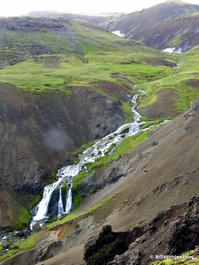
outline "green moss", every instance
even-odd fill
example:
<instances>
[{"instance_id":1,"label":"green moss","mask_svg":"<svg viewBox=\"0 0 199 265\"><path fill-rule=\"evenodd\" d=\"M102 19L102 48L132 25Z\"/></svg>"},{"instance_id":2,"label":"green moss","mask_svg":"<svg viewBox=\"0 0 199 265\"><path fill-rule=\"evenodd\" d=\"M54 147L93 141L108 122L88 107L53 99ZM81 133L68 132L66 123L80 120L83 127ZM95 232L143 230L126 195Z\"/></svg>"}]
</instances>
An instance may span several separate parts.
<instances>
[{"instance_id":1,"label":"green moss","mask_svg":"<svg viewBox=\"0 0 199 265\"><path fill-rule=\"evenodd\" d=\"M62 193L62 197L64 197L65 198L67 194L68 190L68 186L67 185L63 185L61 188Z\"/></svg>"},{"instance_id":2,"label":"green moss","mask_svg":"<svg viewBox=\"0 0 199 265\"><path fill-rule=\"evenodd\" d=\"M164 123L164 119L159 119L155 120L144 118L143 120L145 123L139 127L141 128L139 129L143 130L151 126L156 126L162 123L163 121Z\"/></svg>"},{"instance_id":3,"label":"green moss","mask_svg":"<svg viewBox=\"0 0 199 265\"><path fill-rule=\"evenodd\" d=\"M97 260L102 257L111 249L111 244L107 244L105 245L100 249L93 255L89 257L88 262L87 264L90 265L94 264L96 260Z\"/></svg>"},{"instance_id":4,"label":"green moss","mask_svg":"<svg viewBox=\"0 0 199 265\"><path fill-rule=\"evenodd\" d=\"M73 177L73 181L72 192L75 193L82 182L82 180L88 176L90 176L88 175L92 172L89 170L89 172L82 171L77 175ZM88 164L84 164L87 165L88 167Z\"/></svg>"},{"instance_id":5,"label":"green moss","mask_svg":"<svg viewBox=\"0 0 199 265\"><path fill-rule=\"evenodd\" d=\"M17 221L16 222L16 226L15 224L16 229L21 229L25 226L28 226L29 225L31 220L31 216L27 209L23 208L22 209L20 215Z\"/></svg>"},{"instance_id":6,"label":"green moss","mask_svg":"<svg viewBox=\"0 0 199 265\"><path fill-rule=\"evenodd\" d=\"M133 121L132 111L132 107L131 107L129 102L122 102L122 112L125 118L125 123L129 123Z\"/></svg>"},{"instance_id":7,"label":"green moss","mask_svg":"<svg viewBox=\"0 0 199 265\"><path fill-rule=\"evenodd\" d=\"M6 254L4 254L1 256L0 257L0 262L1 262L6 259L9 258L10 258L20 251L20 250L16 248L17 249L12 249L8 250Z\"/></svg>"},{"instance_id":8,"label":"green moss","mask_svg":"<svg viewBox=\"0 0 199 265\"><path fill-rule=\"evenodd\" d=\"M77 149L76 152L77 154L81 154L90 147L94 145L94 141L92 141L88 143Z\"/></svg>"},{"instance_id":9,"label":"green moss","mask_svg":"<svg viewBox=\"0 0 199 265\"><path fill-rule=\"evenodd\" d=\"M75 207L75 210L77 210L82 202L83 200L84 199L80 196L74 193L73 196L74 203Z\"/></svg>"},{"instance_id":10,"label":"green moss","mask_svg":"<svg viewBox=\"0 0 199 265\"><path fill-rule=\"evenodd\" d=\"M4 251L2 246L0 246L0 251L1 255L0 258L0 262L8 258L12 258L16 254L21 251L25 251L32 248L36 246L37 239L36 234L32 234L26 239L19 240L15 243L12 242L12 238L9 243L10 244L9 249L6 253L3 253ZM6 242L6 246L8 246L8 242Z\"/></svg>"},{"instance_id":11,"label":"green moss","mask_svg":"<svg viewBox=\"0 0 199 265\"><path fill-rule=\"evenodd\" d=\"M182 33L177 35L168 43L168 47L178 47L181 42L182 36L187 34L187 30L184 30Z\"/></svg>"},{"instance_id":12,"label":"green moss","mask_svg":"<svg viewBox=\"0 0 199 265\"><path fill-rule=\"evenodd\" d=\"M109 154L116 146L116 144L114 143L112 144L111 145L108 149L106 154Z\"/></svg>"},{"instance_id":13,"label":"green moss","mask_svg":"<svg viewBox=\"0 0 199 265\"><path fill-rule=\"evenodd\" d=\"M17 245L19 249L23 250L27 250L32 248L35 247L37 241L37 237L35 233L34 233L25 240L24 241L22 240L16 243L16 247Z\"/></svg>"},{"instance_id":14,"label":"green moss","mask_svg":"<svg viewBox=\"0 0 199 265\"><path fill-rule=\"evenodd\" d=\"M31 203L29 205L29 209L31 209L38 204L41 199L42 195L40 194L36 194L38 195L34 195L30 196L32 197Z\"/></svg>"}]
</instances>

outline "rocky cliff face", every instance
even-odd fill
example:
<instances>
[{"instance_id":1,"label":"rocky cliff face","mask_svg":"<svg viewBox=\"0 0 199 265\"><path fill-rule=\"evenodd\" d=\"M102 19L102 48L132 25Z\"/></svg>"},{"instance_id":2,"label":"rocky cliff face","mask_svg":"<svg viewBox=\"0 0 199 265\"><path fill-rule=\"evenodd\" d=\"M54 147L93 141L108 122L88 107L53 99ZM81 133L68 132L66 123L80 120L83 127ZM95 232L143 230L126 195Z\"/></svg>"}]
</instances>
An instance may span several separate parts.
<instances>
[{"instance_id":1,"label":"rocky cliff face","mask_svg":"<svg viewBox=\"0 0 199 265\"><path fill-rule=\"evenodd\" d=\"M118 106L109 99L95 91L88 88L76 88L71 91L71 98L65 95L58 94L38 95L33 95L26 93L21 93L13 86L6 84L0 84L0 136L1 140L0 147L0 170L2 186L6 191L0 199L0 205L4 204L1 209L1 212L2 220L6 220L7 225L12 224L13 214L2 214L4 212L3 208L6 207L12 213L14 205L9 198L16 198L16 194L39 194L43 188L45 180L50 173L58 168L69 160L70 162L69 154L78 147L90 141L104 136L113 131L124 122L122 113ZM6 223L0 221L0 227ZM20 205L21 201L17 200ZM8 190L12 190L12 194ZM26 204L23 201L22 205Z\"/></svg>"}]
</instances>

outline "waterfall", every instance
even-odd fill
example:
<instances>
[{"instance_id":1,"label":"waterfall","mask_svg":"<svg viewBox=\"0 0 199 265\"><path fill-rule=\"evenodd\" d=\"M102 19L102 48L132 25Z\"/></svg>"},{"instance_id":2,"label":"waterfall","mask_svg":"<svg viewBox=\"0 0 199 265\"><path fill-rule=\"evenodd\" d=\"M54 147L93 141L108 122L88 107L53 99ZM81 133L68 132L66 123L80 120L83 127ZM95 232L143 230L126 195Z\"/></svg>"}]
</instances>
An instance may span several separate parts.
<instances>
[{"instance_id":1,"label":"waterfall","mask_svg":"<svg viewBox=\"0 0 199 265\"><path fill-rule=\"evenodd\" d=\"M36 223L38 221L46 219L48 217L47 215L48 211L48 207L50 200L51 196L53 192L56 188L58 185L58 183L56 182L50 185L47 185L44 189L43 197L38 206L36 211L37 213L33 218L34 223Z\"/></svg>"},{"instance_id":2,"label":"waterfall","mask_svg":"<svg viewBox=\"0 0 199 265\"><path fill-rule=\"evenodd\" d=\"M90 162L94 162L98 158L107 154L110 146L113 145L116 147L126 137L137 134L140 130L140 125L144 124L144 122L140 122L141 115L136 111L137 107L137 100L138 94L135 94L131 100L133 104L132 110L132 114L135 122L125 124L120 127L114 132L95 142L93 146L89 147L88 149L83 152L82 158L80 162L76 164L67 166L59 169L57 174L58 180L52 184L48 185L44 189L43 197L38 206L36 210L36 213L32 220L30 227L32 229L33 225L37 222L41 225L46 221L48 212L48 207L53 191L58 187L60 187L59 192L58 212L58 216L64 213L68 214L72 207L72 190L71 192L72 184L72 178L77 175L84 166L84 164ZM67 183L69 188L67 193L65 211L64 211L61 191L61 187L63 184ZM138 92L139 93L143 92L140 89Z\"/></svg>"},{"instance_id":3,"label":"waterfall","mask_svg":"<svg viewBox=\"0 0 199 265\"><path fill-rule=\"evenodd\" d=\"M58 216L61 216L64 212L63 202L62 197L62 191L60 186L59 190L59 194L58 209Z\"/></svg>"},{"instance_id":4,"label":"waterfall","mask_svg":"<svg viewBox=\"0 0 199 265\"><path fill-rule=\"evenodd\" d=\"M70 187L67 194L66 198L66 202L65 213L68 214L69 214L72 206L72 194L71 187Z\"/></svg>"},{"instance_id":5,"label":"waterfall","mask_svg":"<svg viewBox=\"0 0 199 265\"><path fill-rule=\"evenodd\" d=\"M80 163L76 165L71 165L64 167L59 170L58 169L57 177L59 177L59 179L53 183L48 185L44 188L43 198L42 199L38 205L36 209L36 213L32 220L31 224L30 225L31 231L33 228L34 224L38 223L37 222L41 225L43 225L48 218L48 206L53 192L59 185L60 187L67 182L68 182L72 184L72 177L78 174L81 169L83 164L81 163ZM59 196L60 205L61 205L61 201ZM59 210L59 202L58 204L58 212ZM63 212L62 215L64 212L63 210Z\"/></svg>"}]
</instances>

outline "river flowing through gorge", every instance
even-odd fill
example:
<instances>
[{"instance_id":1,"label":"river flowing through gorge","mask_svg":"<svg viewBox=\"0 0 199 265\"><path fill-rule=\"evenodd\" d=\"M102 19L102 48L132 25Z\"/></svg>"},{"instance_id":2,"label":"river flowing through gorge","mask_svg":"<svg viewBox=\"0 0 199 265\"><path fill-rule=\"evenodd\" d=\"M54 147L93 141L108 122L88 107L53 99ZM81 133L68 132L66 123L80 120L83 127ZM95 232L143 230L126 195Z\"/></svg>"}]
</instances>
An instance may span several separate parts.
<instances>
[{"instance_id":1,"label":"river flowing through gorge","mask_svg":"<svg viewBox=\"0 0 199 265\"><path fill-rule=\"evenodd\" d=\"M145 123L140 121L141 117L137 110L138 106L137 104L137 100L139 93L142 93L142 90L135 90L135 86L134 89L137 93L131 99L130 95L129 97L132 103L132 114L135 121L131 123L125 124L120 127L114 132L110 134L99 140L96 140L94 144L86 150L82 154L78 163L63 167L57 171L57 181L49 185L45 186L42 199L38 205L36 209L35 215L32 220L30 227L32 229L35 224L38 223L42 226L49 218L48 212L49 210L49 205L53 192L58 189L59 193L57 216L60 216L64 214L69 214L72 208L72 181L73 177L77 175L81 170L87 170L86 163L93 162L100 157L107 155L113 152L119 143L121 143L125 138L136 134L141 131L139 126ZM67 184L67 193L64 199L63 197L62 192L62 186Z\"/></svg>"}]
</instances>

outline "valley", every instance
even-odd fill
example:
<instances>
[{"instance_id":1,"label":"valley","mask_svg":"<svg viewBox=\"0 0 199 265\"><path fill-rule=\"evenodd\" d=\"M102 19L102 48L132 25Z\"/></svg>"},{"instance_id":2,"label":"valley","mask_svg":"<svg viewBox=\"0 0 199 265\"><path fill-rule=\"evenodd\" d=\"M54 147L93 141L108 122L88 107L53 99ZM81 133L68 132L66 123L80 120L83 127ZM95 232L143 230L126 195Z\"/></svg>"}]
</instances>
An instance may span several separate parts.
<instances>
[{"instance_id":1,"label":"valley","mask_svg":"<svg viewBox=\"0 0 199 265\"><path fill-rule=\"evenodd\" d=\"M37 17L1 18L0 23L0 170L0 239L9 232L8 240L1 240L0 249L0 264L4 265L61 264L74 265L93 264L119 264L166 264L149 256L163 255L194 256L190 264L198 264L198 254L194 250L199 243L196 223L198 219L197 208L199 183L198 178L198 140L199 104L198 100L199 70L199 60L197 38L190 37L190 47L184 52L171 54L159 51L172 43L170 39L165 40L165 45L142 43L135 33L129 38L128 31L123 39L110 32L117 29L124 33L119 26L125 19L125 15L109 18L108 25L98 26L87 21L62 18ZM73 169L80 165L82 160L85 167L74 174L69 171L61 189L59 185L54 189L49 205L50 210L40 213L50 218L40 227L37 218L30 232L30 224L47 184L58 183L68 165ZM166 20L170 22L170 11L173 4L183 17L187 11L196 14L197 5L184 6L175 1L169 1ZM59 215L57 209L61 199L65 200L71 190L70 212L63 209ZM186 234L186 229L195 235L193 240ZM100 139L110 138L106 146ZM126 246L121 250L120 240ZM139 34L147 34L139 28ZM123 141L114 142L117 137ZM176 48L183 47L181 42ZM156 10L162 6L155 6ZM131 131L131 124L135 125ZM66 208L66 201L62 206Z\"/></svg>"}]
</instances>

